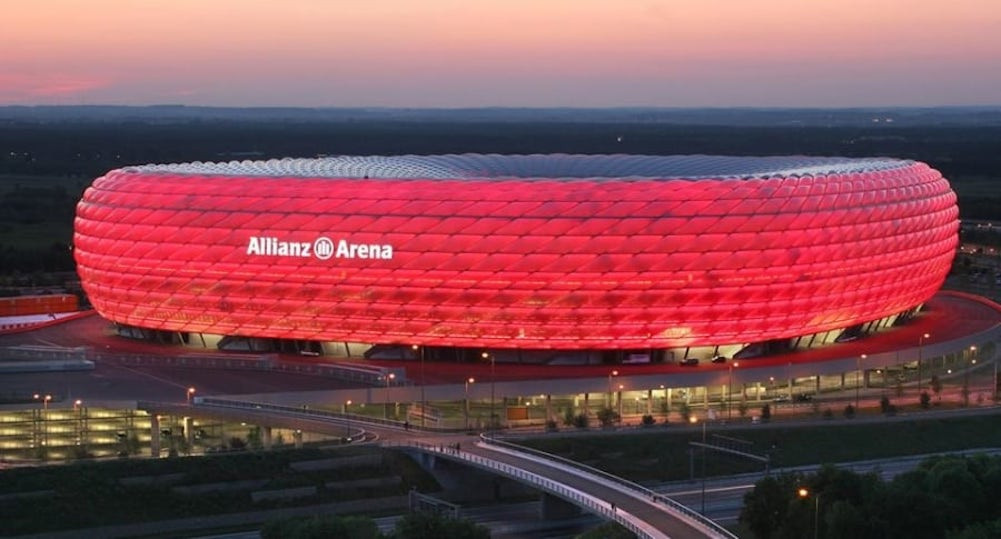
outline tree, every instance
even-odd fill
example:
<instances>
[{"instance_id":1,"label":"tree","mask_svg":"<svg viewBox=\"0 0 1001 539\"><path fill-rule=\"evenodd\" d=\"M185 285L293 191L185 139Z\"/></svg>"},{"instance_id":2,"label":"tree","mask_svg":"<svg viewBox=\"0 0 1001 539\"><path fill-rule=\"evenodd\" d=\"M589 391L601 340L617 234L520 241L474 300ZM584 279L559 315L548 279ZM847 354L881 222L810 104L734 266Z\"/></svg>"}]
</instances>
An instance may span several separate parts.
<instances>
[{"instance_id":1,"label":"tree","mask_svg":"<svg viewBox=\"0 0 1001 539\"><path fill-rule=\"evenodd\" d=\"M929 383L930 387L935 395L938 402L942 401L941 400L942 383L937 375L933 375Z\"/></svg>"},{"instance_id":2,"label":"tree","mask_svg":"<svg viewBox=\"0 0 1001 539\"><path fill-rule=\"evenodd\" d=\"M880 400L880 409L882 413L886 414L890 414L894 408L889 399L886 395L883 395Z\"/></svg>"},{"instance_id":3,"label":"tree","mask_svg":"<svg viewBox=\"0 0 1001 539\"><path fill-rule=\"evenodd\" d=\"M784 474L777 476L768 476L758 481L753 490L745 494L743 507L738 519L749 528L758 539L769 539L773 537L779 537L779 531L785 523L798 486L800 482L800 476L793 474Z\"/></svg>"},{"instance_id":4,"label":"tree","mask_svg":"<svg viewBox=\"0 0 1001 539\"><path fill-rule=\"evenodd\" d=\"M946 539L993 539L1001 537L1001 519L992 521L976 523L961 530L947 532Z\"/></svg>"},{"instance_id":5,"label":"tree","mask_svg":"<svg viewBox=\"0 0 1001 539\"><path fill-rule=\"evenodd\" d=\"M258 450L262 449L263 445L261 428L258 426L254 426L248 431L247 438L247 443L252 450Z\"/></svg>"},{"instance_id":6,"label":"tree","mask_svg":"<svg viewBox=\"0 0 1001 539\"><path fill-rule=\"evenodd\" d=\"M575 419L574 411L572 407L566 407L563 412L563 424L566 426L570 426L574 425Z\"/></svg>"},{"instance_id":7,"label":"tree","mask_svg":"<svg viewBox=\"0 0 1001 539\"><path fill-rule=\"evenodd\" d=\"M608 427L620 419L620 417L618 413L610 407L603 407L597 412L597 417L602 427Z\"/></svg>"},{"instance_id":8,"label":"tree","mask_svg":"<svg viewBox=\"0 0 1001 539\"><path fill-rule=\"evenodd\" d=\"M434 514L419 512L413 512L406 515L397 522L393 537L397 539L438 539L442 538L457 539L489 539L490 533L488 529L471 521L451 518L440 514Z\"/></svg>"}]
</instances>

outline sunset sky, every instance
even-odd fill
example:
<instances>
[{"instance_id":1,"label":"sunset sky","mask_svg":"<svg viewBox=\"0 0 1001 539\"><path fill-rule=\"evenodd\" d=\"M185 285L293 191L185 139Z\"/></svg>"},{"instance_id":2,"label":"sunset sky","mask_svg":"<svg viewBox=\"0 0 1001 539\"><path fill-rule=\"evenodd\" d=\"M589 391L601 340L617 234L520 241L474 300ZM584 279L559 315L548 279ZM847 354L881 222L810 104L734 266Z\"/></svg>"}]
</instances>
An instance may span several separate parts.
<instances>
[{"instance_id":1,"label":"sunset sky","mask_svg":"<svg viewBox=\"0 0 1001 539\"><path fill-rule=\"evenodd\" d=\"M624 106L866 106L1001 105L1001 8L996 0L634 0L42 0L5 2L0 24L0 104L180 104L234 106L373 106L406 107L548 106L601 107Z\"/></svg>"}]
</instances>

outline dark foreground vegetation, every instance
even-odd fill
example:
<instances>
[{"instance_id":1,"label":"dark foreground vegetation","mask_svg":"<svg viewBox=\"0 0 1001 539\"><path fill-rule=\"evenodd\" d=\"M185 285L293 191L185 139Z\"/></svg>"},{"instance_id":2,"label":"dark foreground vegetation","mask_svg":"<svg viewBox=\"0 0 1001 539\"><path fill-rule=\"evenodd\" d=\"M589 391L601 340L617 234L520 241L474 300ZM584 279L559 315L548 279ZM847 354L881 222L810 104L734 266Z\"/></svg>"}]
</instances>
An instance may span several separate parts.
<instances>
[{"instance_id":1,"label":"dark foreground vegetation","mask_svg":"<svg viewBox=\"0 0 1001 539\"><path fill-rule=\"evenodd\" d=\"M476 111L412 112L312 111L305 109L271 113L267 110L156 108L71 108L63 109L0 108L0 280L0 286L46 285L42 273L74 270L70 248L74 206L89 182L111 169L131 164L255 159L350 154L523 153L585 153L890 156L924 161L945 173L960 196L961 215L966 219L998 219L1001 215L1001 115L996 111L948 109L869 111L766 110L666 111L647 110L573 111L480 110Z\"/></svg>"},{"instance_id":2,"label":"dark foreground vegetation","mask_svg":"<svg viewBox=\"0 0 1001 539\"><path fill-rule=\"evenodd\" d=\"M739 520L759 539L791 539L815 536L819 538L891 539L987 539L1001 537L1001 457L978 455L970 457L936 457L927 459L915 470L885 481L875 474L860 474L830 466L823 467L815 474L804 476L788 474L763 478L747 496Z\"/></svg>"},{"instance_id":3,"label":"dark foreground vegetation","mask_svg":"<svg viewBox=\"0 0 1001 539\"><path fill-rule=\"evenodd\" d=\"M404 496L413 488L424 491L437 490L437 483L408 458L400 453L373 448L358 447L327 450L319 449L283 450L241 453L193 458L181 458L79 462L68 465L4 470L0 488L0 511L3 515L3 535L15 535L131 523L147 523L172 519L313 505L363 499L368 500ZM154 523L149 533L158 531Z\"/></svg>"}]
</instances>

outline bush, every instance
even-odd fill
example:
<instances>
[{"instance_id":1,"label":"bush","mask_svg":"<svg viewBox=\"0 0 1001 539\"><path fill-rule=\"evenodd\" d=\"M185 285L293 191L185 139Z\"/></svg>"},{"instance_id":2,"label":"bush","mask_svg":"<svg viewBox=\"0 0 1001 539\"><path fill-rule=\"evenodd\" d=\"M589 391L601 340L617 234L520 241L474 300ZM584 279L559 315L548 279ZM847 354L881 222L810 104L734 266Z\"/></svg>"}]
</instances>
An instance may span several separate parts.
<instances>
[{"instance_id":1,"label":"bush","mask_svg":"<svg viewBox=\"0 0 1001 539\"><path fill-rule=\"evenodd\" d=\"M922 409L928 409L930 406L931 397L926 391L922 391L919 398L919 403Z\"/></svg>"},{"instance_id":2,"label":"bush","mask_svg":"<svg viewBox=\"0 0 1001 539\"><path fill-rule=\"evenodd\" d=\"M571 426L575 425L575 420L576 418L573 411L572 407L567 407L563 413L563 424L566 426Z\"/></svg>"},{"instance_id":3,"label":"bush","mask_svg":"<svg viewBox=\"0 0 1001 539\"><path fill-rule=\"evenodd\" d=\"M766 422L770 420L771 416L771 410L770 405L766 404L761 408L761 421Z\"/></svg>"},{"instance_id":4,"label":"bush","mask_svg":"<svg viewBox=\"0 0 1001 539\"><path fill-rule=\"evenodd\" d=\"M687 402L681 404L680 411L683 421L686 424L690 422L691 414L691 409Z\"/></svg>"},{"instance_id":5,"label":"bush","mask_svg":"<svg viewBox=\"0 0 1001 539\"><path fill-rule=\"evenodd\" d=\"M886 395L883 395L880 400L880 409L882 413L886 414L890 413L893 407L889 399Z\"/></svg>"},{"instance_id":6,"label":"bush","mask_svg":"<svg viewBox=\"0 0 1001 539\"><path fill-rule=\"evenodd\" d=\"M641 423L643 426L648 427L654 425L656 421L652 415L647 414L642 416Z\"/></svg>"},{"instance_id":7,"label":"bush","mask_svg":"<svg viewBox=\"0 0 1001 539\"><path fill-rule=\"evenodd\" d=\"M609 407L604 407L597 412L597 417L602 427L608 427L619 420L620 418L619 414L616 411Z\"/></svg>"},{"instance_id":8,"label":"bush","mask_svg":"<svg viewBox=\"0 0 1001 539\"><path fill-rule=\"evenodd\" d=\"M584 429L588 428L589 424L589 417L585 414L581 413L573 417L573 426L580 429Z\"/></svg>"},{"instance_id":9,"label":"bush","mask_svg":"<svg viewBox=\"0 0 1001 539\"><path fill-rule=\"evenodd\" d=\"M844 417L850 419L856 416L856 410L854 406L849 404L844 407L843 413Z\"/></svg>"},{"instance_id":10,"label":"bush","mask_svg":"<svg viewBox=\"0 0 1001 539\"><path fill-rule=\"evenodd\" d=\"M831 408L825 408L822 415L823 419L828 420L832 420L834 416L833 412Z\"/></svg>"}]
</instances>

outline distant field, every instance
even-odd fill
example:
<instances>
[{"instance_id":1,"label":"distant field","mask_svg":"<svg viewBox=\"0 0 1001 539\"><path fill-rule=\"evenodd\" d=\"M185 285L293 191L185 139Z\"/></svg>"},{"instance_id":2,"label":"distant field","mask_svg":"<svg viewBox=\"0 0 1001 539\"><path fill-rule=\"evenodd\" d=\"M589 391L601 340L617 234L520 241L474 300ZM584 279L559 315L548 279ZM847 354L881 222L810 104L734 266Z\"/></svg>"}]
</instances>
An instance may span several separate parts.
<instances>
[{"instance_id":1,"label":"distant field","mask_svg":"<svg viewBox=\"0 0 1001 539\"><path fill-rule=\"evenodd\" d=\"M1001 171L999 171L999 176L994 177L984 176L969 176L959 175L948 178L954 190L961 197L1001 197Z\"/></svg>"}]
</instances>

